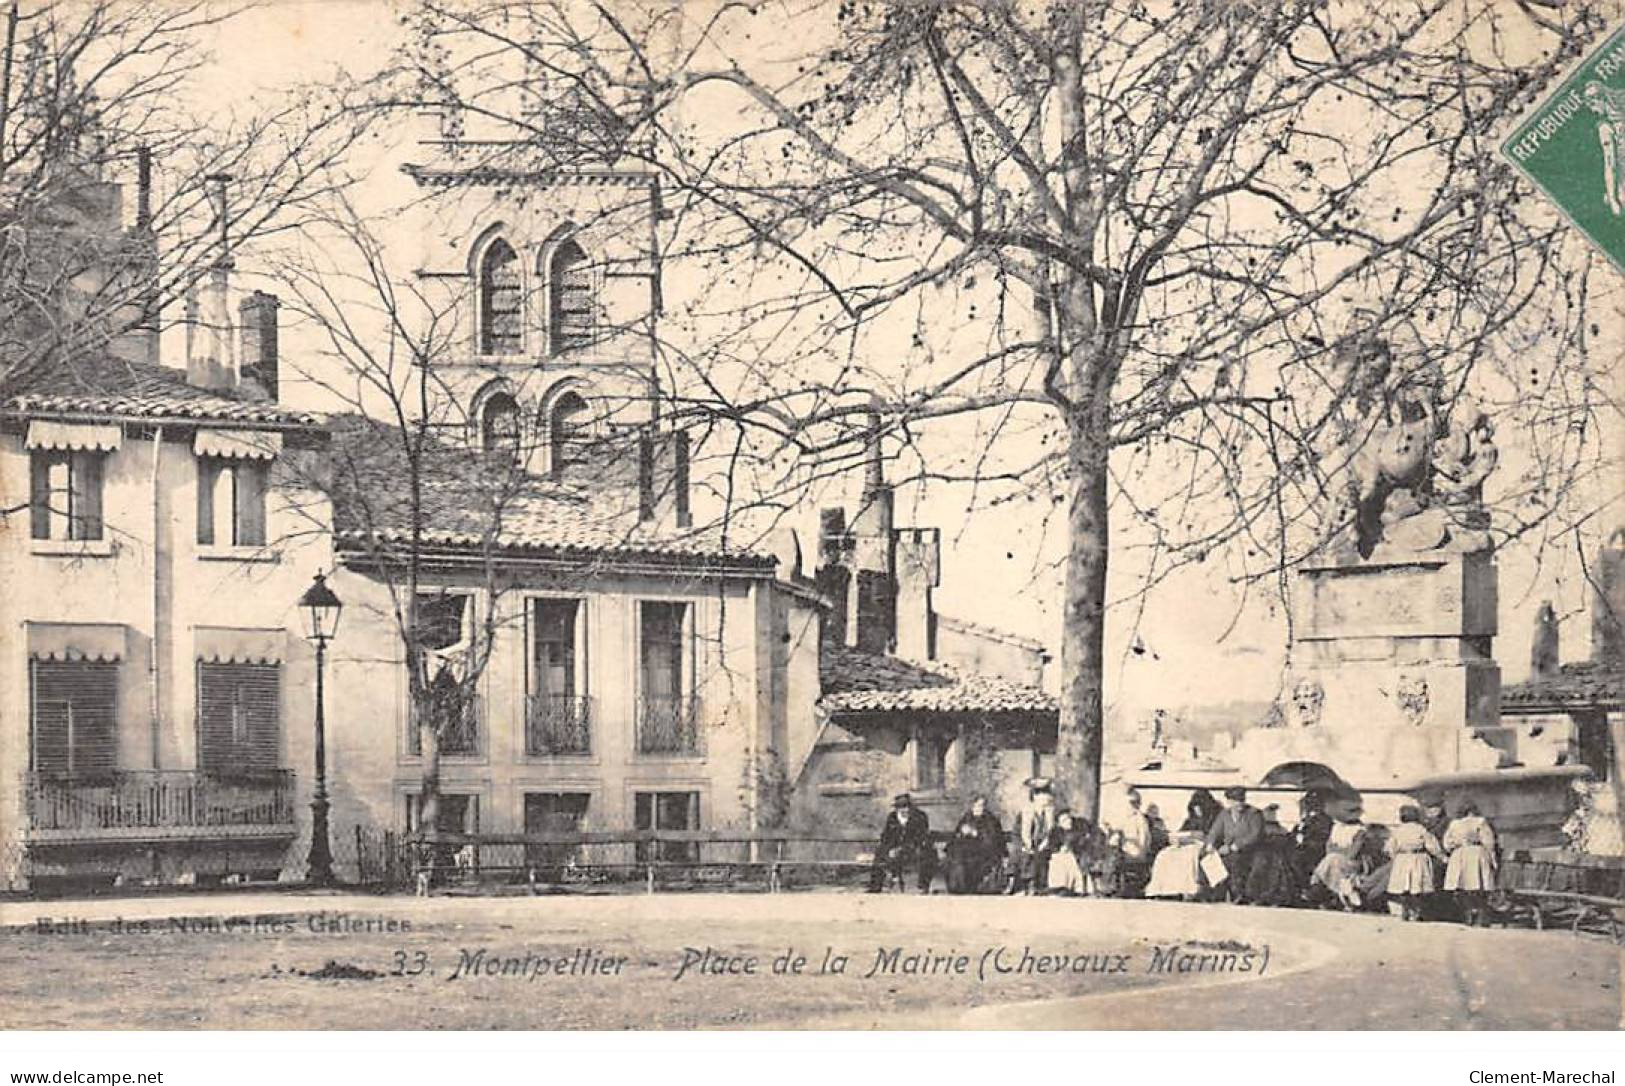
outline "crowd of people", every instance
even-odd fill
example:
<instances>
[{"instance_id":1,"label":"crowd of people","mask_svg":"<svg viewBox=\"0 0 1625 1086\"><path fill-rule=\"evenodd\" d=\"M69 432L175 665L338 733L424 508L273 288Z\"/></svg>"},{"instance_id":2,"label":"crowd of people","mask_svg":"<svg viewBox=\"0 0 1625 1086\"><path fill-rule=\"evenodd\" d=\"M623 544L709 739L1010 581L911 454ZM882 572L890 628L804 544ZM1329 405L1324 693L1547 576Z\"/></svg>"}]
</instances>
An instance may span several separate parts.
<instances>
[{"instance_id":1,"label":"crowd of people","mask_svg":"<svg viewBox=\"0 0 1625 1086\"><path fill-rule=\"evenodd\" d=\"M1471 799L1461 799L1449 813L1444 803L1402 806L1396 826L1366 823L1357 797L1313 789L1303 794L1293 827L1282 824L1278 804L1254 808L1241 787L1225 789L1223 804L1204 788L1192 793L1179 829L1170 832L1155 804L1146 805L1136 790L1127 793L1128 812L1119 825L1096 824L1056 804L1051 781L1036 777L1028 782L1029 801L1009 834L984 797L976 797L950 833L940 856L928 816L905 794L897 797L884 825L871 870L870 892L880 892L889 881L902 886L911 871L919 891L930 893L939 869L945 869L947 892L1170 898L1260 905L1389 911L1407 920L1461 917L1471 924L1485 923L1488 898L1496 883L1497 854L1494 831Z\"/></svg>"}]
</instances>

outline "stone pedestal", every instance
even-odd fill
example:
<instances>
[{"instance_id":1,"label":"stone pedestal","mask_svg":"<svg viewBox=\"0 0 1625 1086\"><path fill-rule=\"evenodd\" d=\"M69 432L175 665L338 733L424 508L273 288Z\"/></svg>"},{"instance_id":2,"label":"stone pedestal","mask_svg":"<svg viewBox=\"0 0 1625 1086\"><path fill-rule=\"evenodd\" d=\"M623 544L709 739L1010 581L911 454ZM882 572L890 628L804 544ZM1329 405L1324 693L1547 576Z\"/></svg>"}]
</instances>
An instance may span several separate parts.
<instances>
[{"instance_id":1,"label":"stone pedestal","mask_svg":"<svg viewBox=\"0 0 1625 1086\"><path fill-rule=\"evenodd\" d=\"M1238 745L1235 758L1244 774L1260 780L1273 768L1293 761L1326 765L1356 787L1380 787L1433 775L1493 769L1513 761L1514 738L1499 722L1500 671L1491 653L1497 614L1496 569L1489 554L1428 553L1344 563L1307 564L1299 569L1294 614L1293 668L1286 727L1249 731Z\"/></svg>"}]
</instances>

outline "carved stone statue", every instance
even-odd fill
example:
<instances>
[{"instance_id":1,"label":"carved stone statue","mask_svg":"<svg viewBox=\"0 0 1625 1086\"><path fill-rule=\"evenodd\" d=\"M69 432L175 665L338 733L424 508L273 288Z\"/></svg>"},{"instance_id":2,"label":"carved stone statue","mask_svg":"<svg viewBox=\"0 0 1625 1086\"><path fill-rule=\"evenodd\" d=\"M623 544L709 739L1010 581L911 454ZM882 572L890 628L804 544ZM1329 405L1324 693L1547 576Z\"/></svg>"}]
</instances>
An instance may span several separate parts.
<instances>
[{"instance_id":1,"label":"carved stone statue","mask_svg":"<svg viewBox=\"0 0 1625 1086\"><path fill-rule=\"evenodd\" d=\"M1461 399L1445 418L1446 401L1443 374L1430 362L1406 371L1395 366L1391 350L1372 336L1357 333L1338 348L1338 359L1349 373L1340 384L1345 407L1337 456L1344 474L1344 491L1352 527L1350 543L1361 558L1370 558L1380 545L1411 553L1444 549L1466 553L1488 548L1488 518L1482 502L1483 483L1499 461L1490 419L1475 403Z\"/></svg>"},{"instance_id":2,"label":"carved stone statue","mask_svg":"<svg viewBox=\"0 0 1625 1086\"><path fill-rule=\"evenodd\" d=\"M1291 695L1291 717L1294 724L1299 727L1306 728L1314 727L1320 723L1324 706L1325 692L1320 683L1310 678L1304 678L1294 685Z\"/></svg>"},{"instance_id":3,"label":"carved stone statue","mask_svg":"<svg viewBox=\"0 0 1625 1086\"><path fill-rule=\"evenodd\" d=\"M1420 727L1426 719L1430 705L1430 694L1429 685L1425 676L1420 674L1409 674L1401 677L1396 690L1395 698L1396 704L1404 720L1414 727Z\"/></svg>"}]
</instances>

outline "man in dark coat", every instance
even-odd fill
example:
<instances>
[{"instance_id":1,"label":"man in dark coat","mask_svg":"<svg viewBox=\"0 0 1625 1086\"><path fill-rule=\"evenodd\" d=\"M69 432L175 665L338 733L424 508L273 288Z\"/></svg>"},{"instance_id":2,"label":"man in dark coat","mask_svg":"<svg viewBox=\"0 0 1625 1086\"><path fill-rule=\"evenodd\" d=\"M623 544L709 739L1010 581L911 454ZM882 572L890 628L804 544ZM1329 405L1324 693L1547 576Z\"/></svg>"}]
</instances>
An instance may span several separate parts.
<instances>
[{"instance_id":1,"label":"man in dark coat","mask_svg":"<svg viewBox=\"0 0 1625 1086\"><path fill-rule=\"evenodd\" d=\"M985 797L977 796L959 822L946 847L948 892L957 894L981 892L991 876L1001 872L1007 853L1007 844L1002 824L988 809Z\"/></svg>"},{"instance_id":2,"label":"man in dark coat","mask_svg":"<svg viewBox=\"0 0 1625 1086\"><path fill-rule=\"evenodd\" d=\"M893 811L887 816L876 851L870 875L869 893L878 893L884 888L888 875L901 881L905 868L911 865L916 867L918 888L923 893L929 893L937 865L935 847L931 839L928 815L913 806L911 796L905 793L895 797Z\"/></svg>"},{"instance_id":3,"label":"man in dark coat","mask_svg":"<svg viewBox=\"0 0 1625 1086\"><path fill-rule=\"evenodd\" d=\"M1243 902L1246 898L1246 888L1254 851L1263 836L1265 823L1262 812L1246 803L1246 791L1238 786L1225 791L1226 808L1215 820L1206 837L1206 850L1220 855L1228 872L1225 888L1226 897L1232 902Z\"/></svg>"}]
</instances>

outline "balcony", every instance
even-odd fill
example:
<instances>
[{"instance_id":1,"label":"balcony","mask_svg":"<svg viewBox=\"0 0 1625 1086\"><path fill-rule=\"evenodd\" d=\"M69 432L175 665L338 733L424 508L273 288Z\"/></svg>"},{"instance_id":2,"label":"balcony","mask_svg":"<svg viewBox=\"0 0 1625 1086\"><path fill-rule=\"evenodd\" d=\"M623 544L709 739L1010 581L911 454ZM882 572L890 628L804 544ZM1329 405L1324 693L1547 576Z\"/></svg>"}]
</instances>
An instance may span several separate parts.
<instances>
[{"instance_id":1,"label":"balcony","mask_svg":"<svg viewBox=\"0 0 1625 1086\"><path fill-rule=\"evenodd\" d=\"M703 754L700 723L701 716L699 700L691 697L645 697L639 699L637 711L637 749L639 754L677 756L699 756Z\"/></svg>"},{"instance_id":2,"label":"balcony","mask_svg":"<svg viewBox=\"0 0 1625 1086\"><path fill-rule=\"evenodd\" d=\"M527 699L526 738L526 753L532 756L591 755L591 700L588 696L546 693L530 695Z\"/></svg>"},{"instance_id":3,"label":"balcony","mask_svg":"<svg viewBox=\"0 0 1625 1086\"><path fill-rule=\"evenodd\" d=\"M462 717L441 731L439 750L441 756L462 757L475 756L480 753L479 739L480 735L481 698L470 698L463 708ZM421 736L416 710L409 721L408 736L408 749L413 756L421 756Z\"/></svg>"},{"instance_id":4,"label":"balcony","mask_svg":"<svg viewBox=\"0 0 1625 1086\"><path fill-rule=\"evenodd\" d=\"M26 779L27 841L40 844L109 841L291 837L294 833L294 774L287 770L263 771L252 776L228 777L184 770L126 770L88 780L32 774Z\"/></svg>"}]
</instances>

